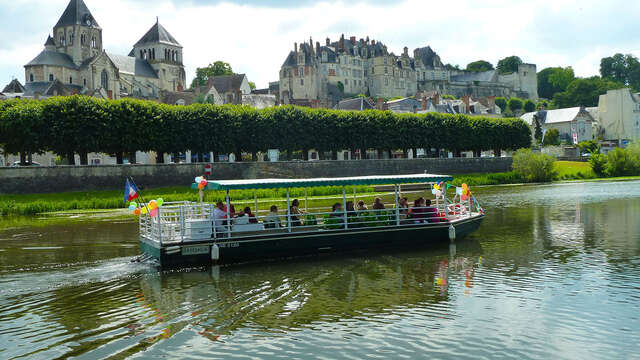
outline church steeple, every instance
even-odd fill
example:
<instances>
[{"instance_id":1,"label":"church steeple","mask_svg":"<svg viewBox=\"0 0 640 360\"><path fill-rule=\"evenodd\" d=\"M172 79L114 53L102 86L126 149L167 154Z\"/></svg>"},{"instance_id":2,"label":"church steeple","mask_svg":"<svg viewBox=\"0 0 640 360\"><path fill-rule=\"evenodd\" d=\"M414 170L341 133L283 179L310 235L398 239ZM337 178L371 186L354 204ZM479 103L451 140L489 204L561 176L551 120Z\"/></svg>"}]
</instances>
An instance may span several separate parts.
<instances>
[{"instance_id":1,"label":"church steeple","mask_svg":"<svg viewBox=\"0 0 640 360\"><path fill-rule=\"evenodd\" d=\"M70 0L65 10L53 29L54 38L58 52L62 52L67 54L72 57L75 64L79 65L87 59L99 54L102 50L102 30L86 5L83 0Z\"/></svg>"}]
</instances>

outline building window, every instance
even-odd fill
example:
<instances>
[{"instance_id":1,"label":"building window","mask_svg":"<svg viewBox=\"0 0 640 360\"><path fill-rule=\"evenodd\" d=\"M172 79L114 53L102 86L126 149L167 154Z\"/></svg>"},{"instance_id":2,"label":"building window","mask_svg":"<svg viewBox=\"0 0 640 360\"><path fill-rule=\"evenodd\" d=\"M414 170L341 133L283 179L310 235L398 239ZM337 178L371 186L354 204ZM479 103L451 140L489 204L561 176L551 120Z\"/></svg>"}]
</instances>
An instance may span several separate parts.
<instances>
[{"instance_id":1,"label":"building window","mask_svg":"<svg viewBox=\"0 0 640 360\"><path fill-rule=\"evenodd\" d=\"M70 36L70 44L68 45L72 46L74 42L75 37L74 33L71 33Z\"/></svg>"},{"instance_id":2,"label":"building window","mask_svg":"<svg viewBox=\"0 0 640 360\"><path fill-rule=\"evenodd\" d=\"M304 76L304 67L300 67L299 70L299 76L302 77Z\"/></svg>"},{"instance_id":3,"label":"building window","mask_svg":"<svg viewBox=\"0 0 640 360\"><path fill-rule=\"evenodd\" d=\"M101 74L101 86L106 90L108 90L108 72L107 74L106 70L103 70Z\"/></svg>"},{"instance_id":4,"label":"building window","mask_svg":"<svg viewBox=\"0 0 640 360\"><path fill-rule=\"evenodd\" d=\"M336 70L334 69L329 69L328 72L329 76L336 76Z\"/></svg>"},{"instance_id":5,"label":"building window","mask_svg":"<svg viewBox=\"0 0 640 360\"><path fill-rule=\"evenodd\" d=\"M304 86L304 79L300 79L300 85L303 86Z\"/></svg>"},{"instance_id":6,"label":"building window","mask_svg":"<svg viewBox=\"0 0 640 360\"><path fill-rule=\"evenodd\" d=\"M86 86L87 84L87 80L85 79L87 78L83 79L83 85Z\"/></svg>"},{"instance_id":7,"label":"building window","mask_svg":"<svg viewBox=\"0 0 640 360\"><path fill-rule=\"evenodd\" d=\"M388 78L385 77L385 82L384 80L385 86L388 86L389 85Z\"/></svg>"},{"instance_id":8,"label":"building window","mask_svg":"<svg viewBox=\"0 0 640 360\"><path fill-rule=\"evenodd\" d=\"M70 75L69 80L69 84L73 84L73 79Z\"/></svg>"},{"instance_id":9,"label":"building window","mask_svg":"<svg viewBox=\"0 0 640 360\"><path fill-rule=\"evenodd\" d=\"M388 61L386 57L384 57L384 64L387 65L388 63Z\"/></svg>"},{"instance_id":10,"label":"building window","mask_svg":"<svg viewBox=\"0 0 640 360\"><path fill-rule=\"evenodd\" d=\"M155 48L151 49L151 57L154 61L155 59Z\"/></svg>"},{"instance_id":11,"label":"building window","mask_svg":"<svg viewBox=\"0 0 640 360\"><path fill-rule=\"evenodd\" d=\"M34 81L34 77L33 74L30 74L29 78L30 80L28 81L33 82Z\"/></svg>"},{"instance_id":12,"label":"building window","mask_svg":"<svg viewBox=\"0 0 640 360\"><path fill-rule=\"evenodd\" d=\"M384 67L384 74L388 74L388 68L386 67Z\"/></svg>"},{"instance_id":13,"label":"building window","mask_svg":"<svg viewBox=\"0 0 640 360\"><path fill-rule=\"evenodd\" d=\"M326 51L322 53L322 60L323 62L327 62L328 60L328 56Z\"/></svg>"},{"instance_id":14,"label":"building window","mask_svg":"<svg viewBox=\"0 0 640 360\"><path fill-rule=\"evenodd\" d=\"M60 41L60 45L64 46L66 45L66 41L65 37L63 33L60 33L60 37L59 35Z\"/></svg>"},{"instance_id":15,"label":"building window","mask_svg":"<svg viewBox=\"0 0 640 360\"><path fill-rule=\"evenodd\" d=\"M95 36L93 37L92 38L91 43L91 47L95 49L96 47L97 49L97 45Z\"/></svg>"},{"instance_id":16,"label":"building window","mask_svg":"<svg viewBox=\"0 0 640 360\"><path fill-rule=\"evenodd\" d=\"M49 81L54 81L54 76L55 75L51 74L49 76Z\"/></svg>"}]
</instances>

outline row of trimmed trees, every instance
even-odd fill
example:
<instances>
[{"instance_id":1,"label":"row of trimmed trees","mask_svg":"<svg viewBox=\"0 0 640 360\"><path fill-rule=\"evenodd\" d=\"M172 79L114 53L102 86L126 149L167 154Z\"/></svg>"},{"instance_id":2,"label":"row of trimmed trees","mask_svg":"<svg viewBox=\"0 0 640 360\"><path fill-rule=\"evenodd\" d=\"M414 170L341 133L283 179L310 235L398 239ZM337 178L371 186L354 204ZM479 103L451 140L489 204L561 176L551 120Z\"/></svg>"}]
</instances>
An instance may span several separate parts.
<instances>
[{"instance_id":1,"label":"row of trimmed trees","mask_svg":"<svg viewBox=\"0 0 640 360\"><path fill-rule=\"evenodd\" d=\"M122 163L123 155L137 151L154 151L158 154L157 161L162 162L163 154L190 151L197 153L234 153L239 161L241 152L254 154L273 148L288 152L315 149L322 154L331 152L336 159L338 149L377 150L381 152L400 149L424 148L446 149L458 155L463 151L473 151L476 155L485 150L494 150L497 155L502 150L530 147L531 131L521 119L498 119L434 113L422 114L395 114L389 111L372 110L356 112L286 106L257 110L247 106L197 104L186 106L176 106L131 99L108 101L81 96L49 98L43 101L29 100L15 100L0 102L0 146L8 153L23 155L51 151L73 162L75 152L79 155L82 164L87 164L87 154L91 152L107 153L116 156L118 163Z\"/></svg>"}]
</instances>

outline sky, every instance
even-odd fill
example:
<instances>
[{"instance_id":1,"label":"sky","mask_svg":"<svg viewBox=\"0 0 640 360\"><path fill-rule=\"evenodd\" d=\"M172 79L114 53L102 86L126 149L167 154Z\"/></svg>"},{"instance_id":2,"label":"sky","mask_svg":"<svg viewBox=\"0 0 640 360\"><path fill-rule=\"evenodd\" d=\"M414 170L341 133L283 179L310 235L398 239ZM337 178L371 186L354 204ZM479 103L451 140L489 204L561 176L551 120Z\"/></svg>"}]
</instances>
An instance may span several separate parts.
<instances>
[{"instance_id":1,"label":"sky","mask_svg":"<svg viewBox=\"0 0 640 360\"><path fill-rule=\"evenodd\" d=\"M217 60L228 62L236 73L244 73L261 88L278 79L279 69L296 42L309 41L310 37L322 44L328 36L333 42L341 36L381 40L393 53L400 54L404 46L413 49L429 45L445 63L459 64L463 68L470 62L481 59L496 64L499 59L512 55L519 55L524 62L537 64L538 71L549 66L572 66L577 76L598 75L600 58L620 52L640 56L640 45L634 35L640 10L640 1L603 0L509 0L461 0L455 1L409 0L384 1L378 0L328 1L299 0L295 1L271 0L84 0L103 31L103 46L107 52L126 55L153 24L158 16L161 24L181 43L188 82L195 76L195 70ZM48 35L68 4L68 0L0 0L0 89L15 77L24 83L24 65L39 54Z\"/></svg>"}]
</instances>

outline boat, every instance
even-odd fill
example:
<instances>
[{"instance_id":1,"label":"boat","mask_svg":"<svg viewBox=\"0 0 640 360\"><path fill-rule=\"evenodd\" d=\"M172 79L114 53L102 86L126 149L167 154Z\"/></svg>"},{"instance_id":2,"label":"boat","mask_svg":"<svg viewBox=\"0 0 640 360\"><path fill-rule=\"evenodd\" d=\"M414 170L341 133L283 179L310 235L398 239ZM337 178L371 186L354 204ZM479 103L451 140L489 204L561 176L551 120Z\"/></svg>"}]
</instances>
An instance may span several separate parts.
<instances>
[{"instance_id":1,"label":"boat","mask_svg":"<svg viewBox=\"0 0 640 360\"><path fill-rule=\"evenodd\" d=\"M458 187L452 196L448 183L454 179L449 175L413 174L409 175L370 176L330 178L222 180L195 179L200 182L191 184L191 188L199 188L200 201L163 203L152 216L148 213L139 217L140 246L144 257L150 259L163 267L181 267L251 262L302 256L386 247L409 248L431 243L461 239L478 229L485 215L476 198L469 192L463 194ZM257 214L249 219L232 218L230 190L254 190L255 210L258 204L256 193L257 189L286 189L286 211L281 211L277 217ZM315 187L317 186L342 186L342 196L335 211L313 212L306 208L302 214L292 214L290 189ZM352 195L347 196L347 187L353 187L353 200L356 199L356 185L386 185L394 185L394 203L383 209L360 210L346 209ZM431 207L400 208L401 188L405 184L421 184L434 195ZM225 200L215 204L203 202L203 193L208 190L226 191Z\"/></svg>"}]
</instances>

